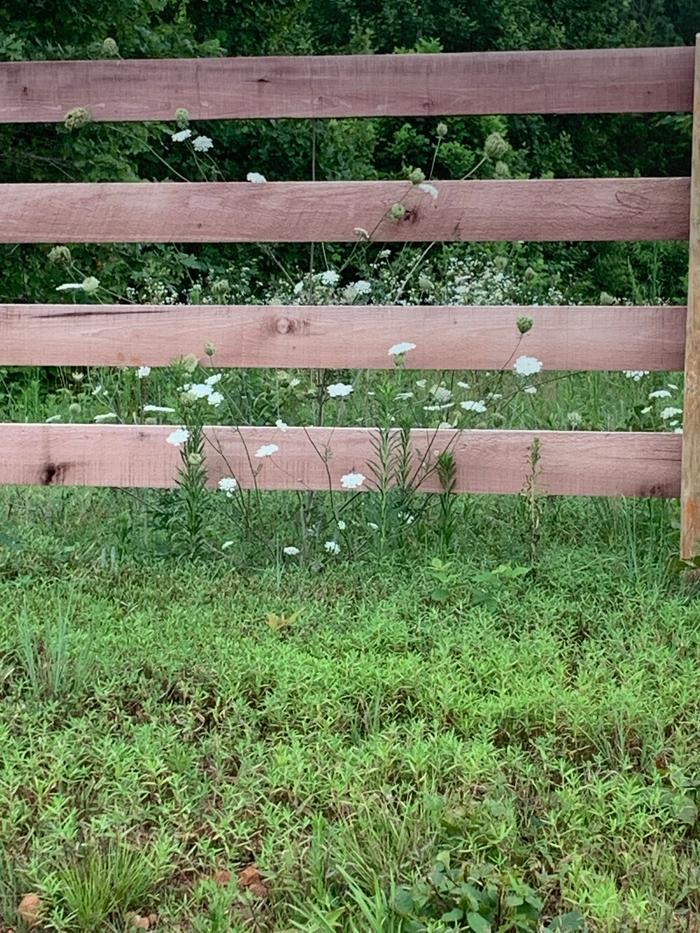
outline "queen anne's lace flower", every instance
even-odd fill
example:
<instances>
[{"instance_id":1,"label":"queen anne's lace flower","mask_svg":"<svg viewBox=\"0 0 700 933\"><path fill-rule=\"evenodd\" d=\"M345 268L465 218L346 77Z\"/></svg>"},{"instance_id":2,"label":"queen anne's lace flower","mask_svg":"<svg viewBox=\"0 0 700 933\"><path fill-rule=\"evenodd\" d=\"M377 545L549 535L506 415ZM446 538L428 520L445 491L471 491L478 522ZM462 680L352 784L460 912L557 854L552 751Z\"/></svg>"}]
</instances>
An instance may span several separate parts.
<instances>
[{"instance_id":1,"label":"queen anne's lace flower","mask_svg":"<svg viewBox=\"0 0 700 933\"><path fill-rule=\"evenodd\" d=\"M168 407L164 406L160 406L148 404L143 406L143 413L174 413L175 409Z\"/></svg>"},{"instance_id":2,"label":"queen anne's lace flower","mask_svg":"<svg viewBox=\"0 0 700 933\"><path fill-rule=\"evenodd\" d=\"M672 394L670 391L664 389L661 389L650 392L648 396L649 399L670 398Z\"/></svg>"},{"instance_id":3,"label":"queen anne's lace flower","mask_svg":"<svg viewBox=\"0 0 700 933\"><path fill-rule=\"evenodd\" d=\"M172 141L177 142L183 142L191 137L192 133L190 129L186 128L178 131L171 136Z\"/></svg>"},{"instance_id":4,"label":"queen anne's lace flower","mask_svg":"<svg viewBox=\"0 0 700 933\"><path fill-rule=\"evenodd\" d=\"M668 407L663 409L660 413L660 417L665 420L672 419L678 415L682 414L682 409L674 407Z\"/></svg>"},{"instance_id":5,"label":"queen anne's lace flower","mask_svg":"<svg viewBox=\"0 0 700 933\"><path fill-rule=\"evenodd\" d=\"M361 472L352 472L341 476L341 484L342 488L350 490L358 488L365 482L366 478Z\"/></svg>"},{"instance_id":6,"label":"queen anne's lace flower","mask_svg":"<svg viewBox=\"0 0 700 933\"><path fill-rule=\"evenodd\" d=\"M388 351L388 355L393 356L400 356L416 348L416 344L409 342L400 342L390 347Z\"/></svg>"},{"instance_id":7,"label":"queen anne's lace flower","mask_svg":"<svg viewBox=\"0 0 700 933\"><path fill-rule=\"evenodd\" d=\"M238 488L238 484L235 478L231 476L223 477L218 481L218 486L219 490L227 494L227 496L231 496Z\"/></svg>"},{"instance_id":8,"label":"queen anne's lace flower","mask_svg":"<svg viewBox=\"0 0 700 933\"><path fill-rule=\"evenodd\" d=\"M180 446L188 440L190 436L190 432L185 428L181 427L172 432L166 439L167 443L176 446Z\"/></svg>"},{"instance_id":9,"label":"queen anne's lace flower","mask_svg":"<svg viewBox=\"0 0 700 933\"><path fill-rule=\"evenodd\" d=\"M334 540L329 540L324 543L325 550L330 554L337 555L340 553L340 545Z\"/></svg>"},{"instance_id":10,"label":"queen anne's lace flower","mask_svg":"<svg viewBox=\"0 0 700 933\"><path fill-rule=\"evenodd\" d=\"M522 376L527 376L536 374L540 372L543 366L542 362L534 357L526 356L520 356L515 362L513 367L516 374Z\"/></svg>"},{"instance_id":11,"label":"queen anne's lace flower","mask_svg":"<svg viewBox=\"0 0 700 933\"><path fill-rule=\"evenodd\" d=\"M137 376L140 380L149 376L151 372L151 366L142 366L136 369L136 373Z\"/></svg>"},{"instance_id":12,"label":"queen anne's lace flower","mask_svg":"<svg viewBox=\"0 0 700 933\"><path fill-rule=\"evenodd\" d=\"M94 417L94 422L99 423L105 422L112 421L117 419L117 414L113 412L106 412L108 413L101 414Z\"/></svg>"},{"instance_id":13,"label":"queen anne's lace flower","mask_svg":"<svg viewBox=\"0 0 700 933\"><path fill-rule=\"evenodd\" d=\"M205 152L213 147L213 143L212 139L204 135L200 135L195 138L193 142L193 148L198 152Z\"/></svg>"},{"instance_id":14,"label":"queen anne's lace flower","mask_svg":"<svg viewBox=\"0 0 700 933\"><path fill-rule=\"evenodd\" d=\"M326 270L320 274L320 281L325 285L329 286L333 286L337 285L340 279L339 275L336 271L332 270Z\"/></svg>"},{"instance_id":15,"label":"queen anne's lace flower","mask_svg":"<svg viewBox=\"0 0 700 933\"><path fill-rule=\"evenodd\" d=\"M328 395L332 398L349 396L353 390L353 386L349 384L339 383L328 385L327 389Z\"/></svg>"},{"instance_id":16,"label":"queen anne's lace flower","mask_svg":"<svg viewBox=\"0 0 700 933\"><path fill-rule=\"evenodd\" d=\"M265 176L259 173L255 172L249 172L246 176L246 180L251 183L257 184L261 184L266 182Z\"/></svg>"},{"instance_id":17,"label":"queen anne's lace flower","mask_svg":"<svg viewBox=\"0 0 700 933\"><path fill-rule=\"evenodd\" d=\"M269 457L276 453L279 449L278 445L274 444L266 444L268 445L263 445L256 451L255 456L257 458L264 458Z\"/></svg>"},{"instance_id":18,"label":"queen anne's lace flower","mask_svg":"<svg viewBox=\"0 0 700 933\"><path fill-rule=\"evenodd\" d=\"M486 406L483 401L467 400L460 403L461 408L467 411L471 411L477 413L483 413L487 411Z\"/></svg>"},{"instance_id":19,"label":"queen anne's lace flower","mask_svg":"<svg viewBox=\"0 0 700 933\"><path fill-rule=\"evenodd\" d=\"M301 553L299 548L292 546L287 546L283 548L283 553L288 556L297 556Z\"/></svg>"}]
</instances>

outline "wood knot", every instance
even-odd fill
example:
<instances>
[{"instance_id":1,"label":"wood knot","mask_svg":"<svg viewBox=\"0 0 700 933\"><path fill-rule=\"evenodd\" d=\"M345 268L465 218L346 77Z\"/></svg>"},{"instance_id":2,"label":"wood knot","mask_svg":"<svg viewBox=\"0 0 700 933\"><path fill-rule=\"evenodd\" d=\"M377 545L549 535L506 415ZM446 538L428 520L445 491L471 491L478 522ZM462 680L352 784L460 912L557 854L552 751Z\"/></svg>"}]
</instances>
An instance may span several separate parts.
<instances>
[{"instance_id":1,"label":"wood knot","mask_svg":"<svg viewBox=\"0 0 700 933\"><path fill-rule=\"evenodd\" d=\"M43 468L40 481L42 485L52 485L60 479L61 467L49 461Z\"/></svg>"},{"instance_id":2,"label":"wood knot","mask_svg":"<svg viewBox=\"0 0 700 933\"><path fill-rule=\"evenodd\" d=\"M277 319L275 326L277 333L282 335L292 333L296 330L296 322L289 318L285 317L282 317Z\"/></svg>"}]
</instances>

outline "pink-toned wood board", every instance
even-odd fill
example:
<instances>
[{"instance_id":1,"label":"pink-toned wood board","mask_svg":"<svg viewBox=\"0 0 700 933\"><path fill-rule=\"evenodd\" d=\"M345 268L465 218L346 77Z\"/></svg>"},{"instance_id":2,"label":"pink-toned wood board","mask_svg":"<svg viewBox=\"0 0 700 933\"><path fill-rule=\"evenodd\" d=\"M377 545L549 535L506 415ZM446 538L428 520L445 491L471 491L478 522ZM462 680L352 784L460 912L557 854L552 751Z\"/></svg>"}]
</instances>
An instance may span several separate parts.
<instances>
[{"instance_id":1,"label":"pink-toned wood board","mask_svg":"<svg viewBox=\"0 0 700 933\"><path fill-rule=\"evenodd\" d=\"M510 431L434 431L415 428L410 434L414 453L414 484L424 491L438 491L440 487L433 465L438 454L449 449L456 459L456 491L479 493L519 493L526 485L531 470L529 462L533 441L538 438L541 452L535 488L547 494L647 497L676 497L680 491L681 437L665 433ZM129 487L173 487L179 464L179 451L165 441L173 427L120 425L0 424L0 483L26 485L79 485ZM371 488L372 472L368 464L377 458L372 440L377 431L360 428L290 428L285 431L270 427L207 428L207 466L210 485L214 486L222 476L233 475L244 488L307 490L340 489L343 474L359 471L368 477L364 489ZM270 457L256 458L256 450L266 444L276 444L279 450Z\"/></svg>"},{"instance_id":2,"label":"pink-toned wood board","mask_svg":"<svg viewBox=\"0 0 700 933\"><path fill-rule=\"evenodd\" d=\"M0 365L166 366L179 357L196 354L205 362L204 345L211 342L216 350L209 364L216 367L393 368L394 362L388 351L394 343L409 342L417 346L404 357L407 369L509 369L519 354L540 358L546 370L683 370L686 308L682 307L510 306L461 307L457 306L185 306L66 304L0 305ZM534 324L526 334L518 333L518 318L529 317Z\"/></svg>"},{"instance_id":3,"label":"pink-toned wood board","mask_svg":"<svg viewBox=\"0 0 700 933\"><path fill-rule=\"evenodd\" d=\"M457 114L685 111L692 109L692 48L663 48L486 52L397 55L150 60L17 62L0 63L0 122L60 122L72 108L87 107L95 121L173 120L176 108L184 107L195 120L250 117L439 116Z\"/></svg>"},{"instance_id":4,"label":"pink-toned wood board","mask_svg":"<svg viewBox=\"0 0 700 933\"><path fill-rule=\"evenodd\" d=\"M434 182L438 197L406 182L150 183L5 184L0 189L0 243L153 242L355 242L363 229L376 241L611 240L663 240L688 238L689 178L610 178L602 179L448 181ZM401 220L391 220L387 214L398 201L407 209Z\"/></svg>"}]
</instances>

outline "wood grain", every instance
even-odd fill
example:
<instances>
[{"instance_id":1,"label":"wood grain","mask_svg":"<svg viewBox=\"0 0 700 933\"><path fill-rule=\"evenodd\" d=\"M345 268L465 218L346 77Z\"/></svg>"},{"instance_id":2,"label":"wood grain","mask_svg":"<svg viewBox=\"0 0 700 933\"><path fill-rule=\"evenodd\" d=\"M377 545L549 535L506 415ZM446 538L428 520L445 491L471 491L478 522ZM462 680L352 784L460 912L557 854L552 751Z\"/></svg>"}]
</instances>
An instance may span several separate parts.
<instances>
[{"instance_id":1,"label":"wood grain","mask_svg":"<svg viewBox=\"0 0 700 933\"><path fill-rule=\"evenodd\" d=\"M693 57L691 47L665 48L353 56L97 61L10 62L0 64L0 122L61 122L68 111L85 106L96 121L172 120L176 109L184 106L195 120L259 117L441 116L455 114L648 112L691 110Z\"/></svg>"},{"instance_id":2,"label":"wood grain","mask_svg":"<svg viewBox=\"0 0 700 933\"><path fill-rule=\"evenodd\" d=\"M688 284L688 305L685 360L685 391L683 425L683 442L681 500L681 533L680 554L683 559L689 559L700 554L700 35L696 39L691 180L689 261Z\"/></svg>"},{"instance_id":3,"label":"wood grain","mask_svg":"<svg viewBox=\"0 0 700 933\"><path fill-rule=\"evenodd\" d=\"M395 364L387 351L392 344L407 341L417 346L405 356L406 368L456 370L509 368L519 354L537 356L548 370L683 370L686 313L684 307L508 306L461 307L455 306L188 306L60 304L0 304L0 365L100 366L166 366L176 358L195 353L205 362L204 345L211 342L216 350L210 364L217 367L390 368ZM532 319L532 329L521 336L516 323L522 316Z\"/></svg>"},{"instance_id":4,"label":"wood grain","mask_svg":"<svg viewBox=\"0 0 700 933\"><path fill-rule=\"evenodd\" d=\"M511 181L436 181L437 199L407 182L147 183L4 184L0 189L0 243L112 242L357 242L360 227L370 233L375 241L604 240L653 240L688 239L689 178L609 178ZM400 222L390 219L387 212L399 201L407 210Z\"/></svg>"},{"instance_id":5,"label":"wood grain","mask_svg":"<svg viewBox=\"0 0 700 933\"><path fill-rule=\"evenodd\" d=\"M417 428L411 432L415 484L423 491L440 491L433 464L438 453L450 449L456 460L456 490L477 493L517 493L523 490L530 472L529 455L534 439L539 439L541 452L536 488L547 494L647 497L676 497L680 491L680 436L662 433L511 431L430 431ZM173 427L121 425L0 424L0 483L27 485L81 485L127 487L172 487L178 469L179 451L165 441ZM376 432L361 428L290 428L285 431L269 427L207 428L207 466L210 485L214 486L222 476L233 475L244 488L306 490L341 489L341 476L354 470L373 477L368 462L377 458L371 441ZM271 457L257 459L255 453L261 445L275 443L280 450Z\"/></svg>"}]
</instances>

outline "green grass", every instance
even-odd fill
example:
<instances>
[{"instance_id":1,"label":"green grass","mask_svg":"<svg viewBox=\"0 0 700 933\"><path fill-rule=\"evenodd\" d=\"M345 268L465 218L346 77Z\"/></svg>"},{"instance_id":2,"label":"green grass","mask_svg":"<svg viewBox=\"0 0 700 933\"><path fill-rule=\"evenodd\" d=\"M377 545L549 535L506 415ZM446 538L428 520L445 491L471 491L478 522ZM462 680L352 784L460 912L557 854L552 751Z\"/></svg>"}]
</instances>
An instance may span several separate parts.
<instances>
[{"instance_id":1,"label":"green grass","mask_svg":"<svg viewBox=\"0 0 700 933\"><path fill-rule=\"evenodd\" d=\"M434 601L433 542L417 540L391 561L372 559L305 568L276 564L243 574L227 558L200 564L124 556L122 502L110 493L48 490L30 494L5 491L0 600L0 918L17 930L16 905L28 891L42 896L42 930L128 930L130 912L158 917L157 929L189 931L375 931L481 929L472 909L470 922L435 919L455 905L457 882L420 908L423 926L412 926L399 909L421 900L420 881L443 878L441 864L473 891L485 916L492 888L502 919L492 929L539 929L511 923L519 891L530 891L543 929L558 915L579 911L591 931L690 930L700 914L697 776L700 771L700 604L665 572L665 556L673 547L672 506L644 503L548 503L537 573L498 583L486 605L475 605L477 575L503 561L526 561L527 543L512 499L464 501L466 522L449 560L452 580L446 600ZM254 862L265 881L266 897L238 888L238 872ZM270 613L298 619L276 630L265 623ZM475 880L483 862L493 866L487 880ZM216 884L215 872L231 871L229 884Z\"/></svg>"}]
</instances>

